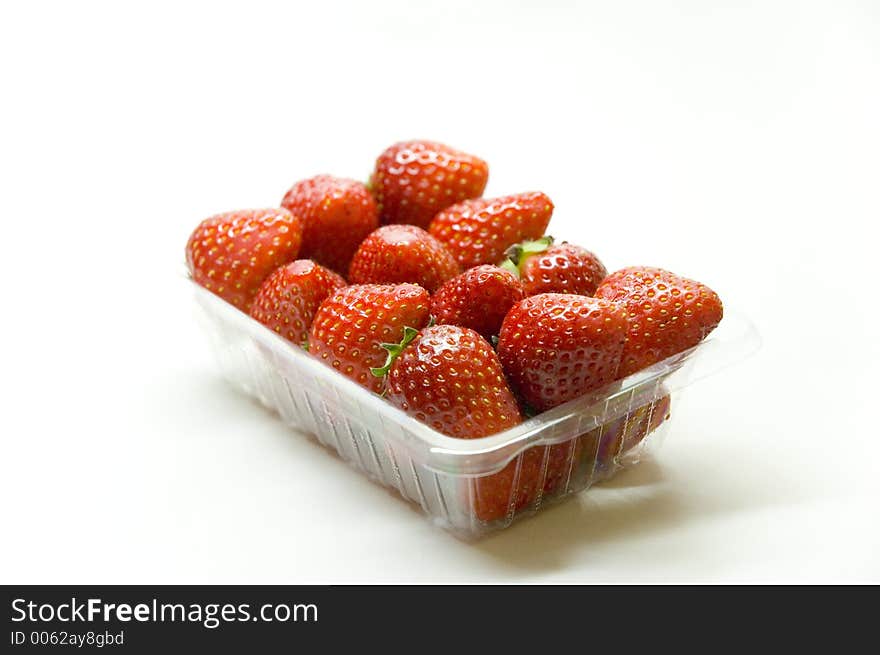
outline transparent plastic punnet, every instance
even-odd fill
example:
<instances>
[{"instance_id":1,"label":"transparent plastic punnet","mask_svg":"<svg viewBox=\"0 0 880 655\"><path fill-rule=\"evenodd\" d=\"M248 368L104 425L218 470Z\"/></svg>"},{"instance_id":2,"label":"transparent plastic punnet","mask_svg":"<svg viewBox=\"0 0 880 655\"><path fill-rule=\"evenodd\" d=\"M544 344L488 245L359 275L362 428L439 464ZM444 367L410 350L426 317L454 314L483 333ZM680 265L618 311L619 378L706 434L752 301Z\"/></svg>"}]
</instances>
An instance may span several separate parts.
<instances>
[{"instance_id":1,"label":"transparent plastic punnet","mask_svg":"<svg viewBox=\"0 0 880 655\"><path fill-rule=\"evenodd\" d=\"M667 432L683 387L749 355L761 343L750 321L727 308L722 323L703 343L613 384L524 421L521 425L489 437L468 440L448 437L419 422L333 370L213 294L189 280L201 321L225 379L278 414L285 423L301 432L311 434L359 470L418 505L436 523L462 538L475 538L504 527L552 502L580 491L639 461L647 449L659 443Z\"/></svg>"}]
</instances>

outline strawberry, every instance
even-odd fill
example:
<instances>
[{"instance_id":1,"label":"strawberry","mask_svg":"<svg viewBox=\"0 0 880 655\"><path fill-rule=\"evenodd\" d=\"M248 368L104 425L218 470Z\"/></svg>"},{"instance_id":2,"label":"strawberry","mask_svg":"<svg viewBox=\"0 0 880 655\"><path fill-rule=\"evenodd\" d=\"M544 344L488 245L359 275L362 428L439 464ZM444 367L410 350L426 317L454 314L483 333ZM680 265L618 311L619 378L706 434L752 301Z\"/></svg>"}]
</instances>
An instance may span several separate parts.
<instances>
[{"instance_id":1,"label":"strawberry","mask_svg":"<svg viewBox=\"0 0 880 655\"><path fill-rule=\"evenodd\" d=\"M501 266L519 274L525 294L529 296L544 293L567 293L588 296L592 296L607 274L605 267L593 253L581 247L564 242L554 245L552 237L547 236L533 241L527 241L513 246L507 250L508 259Z\"/></svg>"},{"instance_id":2,"label":"strawberry","mask_svg":"<svg viewBox=\"0 0 880 655\"><path fill-rule=\"evenodd\" d=\"M488 165L481 159L439 143L428 141L409 141L395 144L387 149L378 157L369 184L378 204L382 223L406 223L426 228L437 212L463 200L480 196L485 188L488 178Z\"/></svg>"},{"instance_id":3,"label":"strawberry","mask_svg":"<svg viewBox=\"0 0 880 655\"><path fill-rule=\"evenodd\" d=\"M497 473L477 479L473 489L472 507L475 514L482 521L492 521L505 518L522 509L531 506L541 497L548 496L565 488L582 452L581 441L574 439L567 442L550 446L538 446L526 450Z\"/></svg>"},{"instance_id":4,"label":"strawberry","mask_svg":"<svg viewBox=\"0 0 880 655\"><path fill-rule=\"evenodd\" d=\"M648 403L630 411L627 415L593 430L588 436L593 436L599 441L596 459L596 469L601 475L613 470L618 463L618 459L640 443L670 417L670 396L666 395L656 401Z\"/></svg>"},{"instance_id":5,"label":"strawberry","mask_svg":"<svg viewBox=\"0 0 880 655\"><path fill-rule=\"evenodd\" d=\"M424 230L411 225L387 225L376 230L363 241L351 261L348 278L352 284L378 283L382 284L399 283L417 283L432 293L446 281L460 273L459 266L442 244Z\"/></svg>"},{"instance_id":6,"label":"strawberry","mask_svg":"<svg viewBox=\"0 0 880 655\"><path fill-rule=\"evenodd\" d=\"M371 369L383 366L388 354L381 344L388 342L401 342L405 337L426 325L429 319L429 294L425 289L413 284L394 285L357 285L346 287L328 296L321 304L313 320L309 338L309 351L321 361L370 390L379 393L383 391L384 379L371 374Z\"/></svg>"},{"instance_id":7,"label":"strawberry","mask_svg":"<svg viewBox=\"0 0 880 655\"><path fill-rule=\"evenodd\" d=\"M669 418L669 395L637 408L627 415L571 440L551 446L539 446L528 449L499 472L479 479L474 486L472 504L476 516L485 522L504 518L514 512L533 505L538 500L566 490L570 480L590 475L593 482L608 477L618 464L619 457L631 450Z\"/></svg>"},{"instance_id":8,"label":"strawberry","mask_svg":"<svg viewBox=\"0 0 880 655\"><path fill-rule=\"evenodd\" d=\"M596 291L596 297L619 303L625 310L628 318L628 329L619 376L625 377L666 358L695 346L717 326L723 315L723 306L717 294L705 285L658 268L648 267L630 267L614 272L605 279Z\"/></svg>"},{"instance_id":9,"label":"strawberry","mask_svg":"<svg viewBox=\"0 0 880 655\"><path fill-rule=\"evenodd\" d=\"M550 220L554 207L551 199L541 192L531 192L490 199L468 200L452 206L438 213L430 223L429 232L445 244L464 269L483 264L497 264L501 262L507 248L523 240L540 238L544 233Z\"/></svg>"},{"instance_id":10,"label":"strawberry","mask_svg":"<svg viewBox=\"0 0 880 655\"><path fill-rule=\"evenodd\" d=\"M327 175L320 175L295 183L281 201L282 206L304 219L303 238L300 257L310 259L343 274L347 272L351 258L362 240L379 226L378 210L375 201L365 185L355 180L338 178Z\"/></svg>"},{"instance_id":11,"label":"strawberry","mask_svg":"<svg viewBox=\"0 0 880 655\"><path fill-rule=\"evenodd\" d=\"M471 269L449 280L440 287L432 297L431 312L438 324L451 324L469 328L474 330L487 339L497 335L505 315L513 304L521 300L524 296L521 284L513 274L494 265L483 265Z\"/></svg>"},{"instance_id":12,"label":"strawberry","mask_svg":"<svg viewBox=\"0 0 880 655\"><path fill-rule=\"evenodd\" d=\"M277 269L263 282L252 303L250 313L252 317L297 345L306 345L310 326L318 307L329 294L346 285L345 280L334 272L307 259L300 259Z\"/></svg>"},{"instance_id":13,"label":"strawberry","mask_svg":"<svg viewBox=\"0 0 880 655\"><path fill-rule=\"evenodd\" d=\"M507 385L498 357L488 342L473 330L453 325L436 325L422 330L387 366L376 370L374 375L382 375L388 369L388 387L386 398L394 405L440 432L450 436L469 439L487 436L517 425L522 421L516 400Z\"/></svg>"},{"instance_id":14,"label":"strawberry","mask_svg":"<svg viewBox=\"0 0 880 655\"><path fill-rule=\"evenodd\" d=\"M243 311L247 311L253 298L263 281L277 268L295 259L299 251L302 237L302 219L285 209L257 209L237 211L216 215L201 222L192 233L186 247L186 254L188 269L194 281Z\"/></svg>"},{"instance_id":15,"label":"strawberry","mask_svg":"<svg viewBox=\"0 0 880 655\"><path fill-rule=\"evenodd\" d=\"M421 330L408 346L386 345L390 353L386 367L374 370L375 375L388 375L387 399L394 405L440 432L458 438L477 438L491 435L519 424L522 419L516 400L509 388L497 356L487 341L472 329L449 325L437 325ZM501 519L535 500L543 470L543 448L533 448L520 455L498 473L476 479L469 508L482 522ZM548 470L558 472L567 469L561 459L570 460L558 450ZM556 487L560 475L556 473L546 477L546 485ZM521 460L522 473L516 475Z\"/></svg>"},{"instance_id":16,"label":"strawberry","mask_svg":"<svg viewBox=\"0 0 880 655\"><path fill-rule=\"evenodd\" d=\"M627 328L622 310L610 303L583 296L560 294L541 294L524 299L512 307L504 319L498 341L498 354L513 389L535 410L544 411L614 381ZM475 513L483 520L495 519L532 504L541 496L550 495L565 489L584 451L585 440L581 437L555 445L529 449L500 472L479 480L475 488Z\"/></svg>"},{"instance_id":17,"label":"strawberry","mask_svg":"<svg viewBox=\"0 0 880 655\"><path fill-rule=\"evenodd\" d=\"M610 302L583 296L564 294L540 294L525 299L513 306L505 318L499 335L498 354L513 389L526 403L539 412L544 411L608 384L616 379L627 331L626 314L622 307Z\"/></svg>"},{"instance_id":18,"label":"strawberry","mask_svg":"<svg viewBox=\"0 0 880 655\"><path fill-rule=\"evenodd\" d=\"M517 403L505 380L498 357L487 341L474 331L460 326L439 325L423 329L411 343L400 351L392 349L388 368L375 370L375 375L382 375L388 370L388 390L385 397L397 407L440 432L458 438L477 438L491 435L519 424L522 419ZM498 473L476 479L470 508L481 521L498 520L534 501L541 478L542 449L530 449L515 459ZM521 475L516 476L518 461L524 461Z\"/></svg>"}]
</instances>

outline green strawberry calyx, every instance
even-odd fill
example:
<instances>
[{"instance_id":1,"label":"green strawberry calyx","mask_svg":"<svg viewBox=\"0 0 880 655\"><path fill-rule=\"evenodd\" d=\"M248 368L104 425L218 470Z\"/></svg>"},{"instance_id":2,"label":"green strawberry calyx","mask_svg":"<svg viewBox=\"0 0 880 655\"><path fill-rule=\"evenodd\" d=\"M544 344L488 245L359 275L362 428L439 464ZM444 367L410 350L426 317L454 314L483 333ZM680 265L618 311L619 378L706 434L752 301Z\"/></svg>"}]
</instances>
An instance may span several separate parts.
<instances>
[{"instance_id":1,"label":"green strawberry calyx","mask_svg":"<svg viewBox=\"0 0 880 655\"><path fill-rule=\"evenodd\" d=\"M526 418L532 418L540 413L534 408L526 403L522 403L521 406L522 411Z\"/></svg>"},{"instance_id":2,"label":"green strawberry calyx","mask_svg":"<svg viewBox=\"0 0 880 655\"><path fill-rule=\"evenodd\" d=\"M380 343L380 346L388 352L385 363L382 367L376 367L370 369L373 376L380 378L385 377L396 359L401 353L415 338L420 332L414 328L405 325L403 339L398 343Z\"/></svg>"},{"instance_id":3,"label":"green strawberry calyx","mask_svg":"<svg viewBox=\"0 0 880 655\"><path fill-rule=\"evenodd\" d=\"M530 256L542 253L546 251L554 241L552 236L547 235L535 240L527 240L509 247L505 252L505 258L500 267L514 274L517 278L521 278L522 267Z\"/></svg>"}]
</instances>

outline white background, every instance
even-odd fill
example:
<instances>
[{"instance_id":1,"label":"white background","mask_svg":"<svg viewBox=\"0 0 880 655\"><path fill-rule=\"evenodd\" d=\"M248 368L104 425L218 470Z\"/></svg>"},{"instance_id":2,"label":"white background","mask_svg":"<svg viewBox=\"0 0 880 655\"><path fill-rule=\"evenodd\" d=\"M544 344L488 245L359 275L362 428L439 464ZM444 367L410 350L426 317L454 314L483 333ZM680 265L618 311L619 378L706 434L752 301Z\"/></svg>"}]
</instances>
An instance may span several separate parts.
<instances>
[{"instance_id":1,"label":"white background","mask_svg":"<svg viewBox=\"0 0 880 655\"><path fill-rule=\"evenodd\" d=\"M446 2L431 6L414 3L4 3L0 13L0 283L3 289L0 490L0 582L531 582L880 581L880 423L876 406L880 307L876 225L880 215L880 12L876 2ZM346 465L223 384L196 327L182 273L184 241L198 220L221 210L276 204L293 181L322 171L364 179L381 149L398 139L437 138L490 161L489 195L541 188L557 203L551 233L597 251L611 270L627 264L656 264L703 280L756 322L765 342L758 356L692 388L657 459L476 545L460 542L430 525L414 508L351 471Z\"/></svg>"}]
</instances>

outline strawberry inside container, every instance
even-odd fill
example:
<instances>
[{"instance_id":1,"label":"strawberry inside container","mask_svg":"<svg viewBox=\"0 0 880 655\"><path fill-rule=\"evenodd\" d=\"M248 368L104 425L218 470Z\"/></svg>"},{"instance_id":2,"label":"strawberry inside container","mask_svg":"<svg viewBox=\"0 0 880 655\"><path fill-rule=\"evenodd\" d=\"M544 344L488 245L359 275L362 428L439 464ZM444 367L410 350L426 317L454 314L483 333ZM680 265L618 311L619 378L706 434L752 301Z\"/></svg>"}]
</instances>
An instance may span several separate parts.
<instances>
[{"instance_id":1,"label":"strawberry inside container","mask_svg":"<svg viewBox=\"0 0 880 655\"><path fill-rule=\"evenodd\" d=\"M478 538L608 478L624 468L634 465L648 452L659 445L672 426L682 392L690 384L746 357L758 349L761 341L749 319L728 308L718 328L704 342L595 391L533 416L512 428L484 438L457 439L438 432L327 366L213 293L190 281L198 316L223 376L235 387L260 401L296 431L311 435L366 475L420 506L434 523L465 539Z\"/></svg>"}]
</instances>

